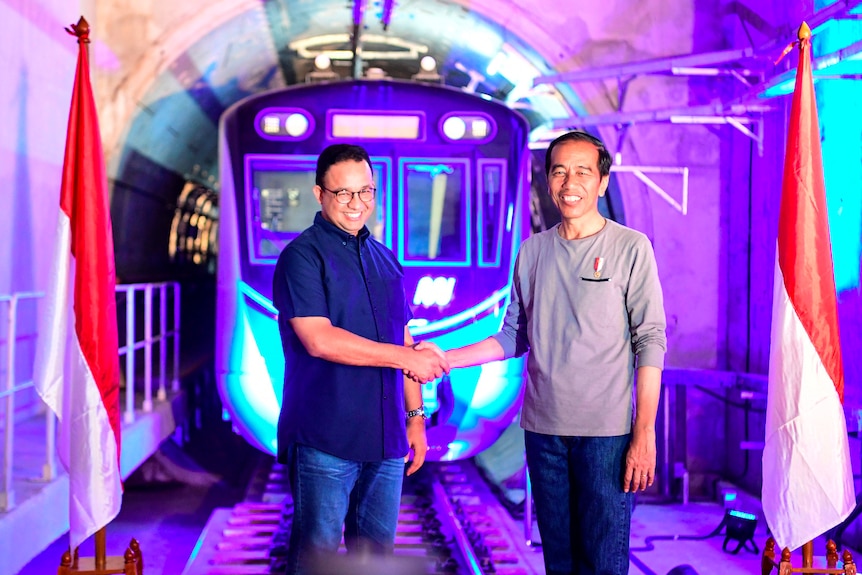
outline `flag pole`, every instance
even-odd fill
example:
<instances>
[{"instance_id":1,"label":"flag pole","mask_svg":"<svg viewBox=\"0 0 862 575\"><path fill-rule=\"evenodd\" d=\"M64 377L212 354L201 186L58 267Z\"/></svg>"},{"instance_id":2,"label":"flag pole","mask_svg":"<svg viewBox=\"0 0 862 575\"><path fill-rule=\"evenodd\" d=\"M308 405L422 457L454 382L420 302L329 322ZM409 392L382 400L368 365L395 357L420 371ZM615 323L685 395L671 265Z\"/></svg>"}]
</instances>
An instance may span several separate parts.
<instances>
[{"instance_id":1,"label":"flag pole","mask_svg":"<svg viewBox=\"0 0 862 575\"><path fill-rule=\"evenodd\" d=\"M106 533L106 527L103 526L97 530L94 536L94 544L95 548L94 565L96 570L104 570L107 568ZM71 35L76 36L80 49L85 55L85 57L89 57L88 45L90 42L89 36L90 30L89 22L81 15L77 24L65 29ZM75 559L77 559L77 548L75 551Z\"/></svg>"},{"instance_id":2,"label":"flag pole","mask_svg":"<svg viewBox=\"0 0 862 575\"><path fill-rule=\"evenodd\" d=\"M94 534L95 556L95 570L106 570L106 527L102 527Z\"/></svg>"},{"instance_id":3,"label":"flag pole","mask_svg":"<svg viewBox=\"0 0 862 575\"><path fill-rule=\"evenodd\" d=\"M798 45L800 52L800 57L808 57L808 56L803 49L803 42L810 41L812 34L810 28L805 21L803 22L798 29L797 36ZM813 568L813 540L810 540L802 545L802 568Z\"/></svg>"},{"instance_id":4,"label":"flag pole","mask_svg":"<svg viewBox=\"0 0 862 575\"><path fill-rule=\"evenodd\" d=\"M797 40L785 49L782 57L798 46L799 58L790 113L779 218L767 406L766 438L763 460L763 511L772 535L765 544L760 573L768 575L776 568L780 575L821 573L854 575L858 572L852 555L846 548L842 554L843 568L837 568L839 557L835 542L826 542L826 568L814 568L813 538L846 520L856 504L843 405L844 382L824 182L810 52L812 32L804 21L798 29ZM791 549L802 548L802 567L791 566ZM777 542L783 546L779 562L775 562ZM789 435L787 422L793 421L795 433Z\"/></svg>"},{"instance_id":5,"label":"flag pole","mask_svg":"<svg viewBox=\"0 0 862 575\"><path fill-rule=\"evenodd\" d=\"M802 564L803 568L809 568L813 567L813 541L809 541L804 543L802 547Z\"/></svg>"}]
</instances>

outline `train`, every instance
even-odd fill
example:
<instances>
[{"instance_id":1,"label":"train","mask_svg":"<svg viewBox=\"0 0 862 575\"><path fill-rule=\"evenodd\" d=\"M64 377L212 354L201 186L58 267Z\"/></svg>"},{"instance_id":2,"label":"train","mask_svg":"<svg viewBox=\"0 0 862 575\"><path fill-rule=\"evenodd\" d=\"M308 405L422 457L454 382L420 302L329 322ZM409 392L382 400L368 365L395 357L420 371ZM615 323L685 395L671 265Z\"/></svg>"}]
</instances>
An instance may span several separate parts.
<instances>
[{"instance_id":1,"label":"train","mask_svg":"<svg viewBox=\"0 0 862 575\"><path fill-rule=\"evenodd\" d=\"M356 79L298 85L250 96L224 111L219 126L220 180L215 369L220 398L235 430L261 451L275 454L277 424L283 392L284 361L271 293L274 268L281 249L312 223L319 206L313 194L317 154L331 143L359 144L369 151L376 186L375 209L367 224L373 236L394 251L403 268L405 291L415 317L407 324L415 340L431 340L445 350L478 341L499 331L510 299L513 266L520 244L530 232L530 177L529 126L523 115L492 99L438 84L386 79ZM450 461L474 456L490 446L517 417L521 402L526 359L516 358L453 371L445 377L422 385L430 461Z\"/></svg>"}]
</instances>

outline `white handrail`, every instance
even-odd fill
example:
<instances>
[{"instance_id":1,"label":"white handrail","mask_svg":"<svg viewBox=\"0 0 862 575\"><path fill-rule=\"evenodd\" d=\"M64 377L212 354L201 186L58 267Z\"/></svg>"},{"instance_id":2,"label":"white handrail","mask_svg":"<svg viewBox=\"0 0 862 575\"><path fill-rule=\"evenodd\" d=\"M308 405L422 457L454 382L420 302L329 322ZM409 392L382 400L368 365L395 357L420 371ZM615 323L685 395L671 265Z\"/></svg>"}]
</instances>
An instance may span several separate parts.
<instances>
[{"instance_id":1,"label":"white handrail","mask_svg":"<svg viewBox=\"0 0 862 575\"><path fill-rule=\"evenodd\" d=\"M180 287L178 282L159 282L116 285L116 293L125 293L126 331L125 344L119 347L118 354L126 356L124 374L126 393L123 418L126 423L135 421L135 352L139 349L144 349L144 397L142 405L143 412L151 412L153 408L153 345L159 345L157 364L158 389L156 395L158 402L167 400L167 382L168 370L167 361L169 338L173 344L171 388L175 393L179 390ZM5 404L4 447L0 471L0 511L7 511L16 506L12 484L13 458L15 439L15 394L33 387L33 381L15 383L15 367L17 335L18 304L21 300L42 298L44 294L39 292L18 292L0 296L0 303L8 303L8 313L6 335L6 368L5 389L0 390L0 398ZM55 435L56 423L52 411L46 409L46 457L42 472L42 480L49 481L56 477L55 453L56 439ZM136 295L142 291L144 302L144 335L139 341L136 337L136 316L137 306ZM168 288L173 298L173 322L170 330L167 324ZM154 333L154 297L158 297L158 331Z\"/></svg>"},{"instance_id":2,"label":"white handrail","mask_svg":"<svg viewBox=\"0 0 862 575\"><path fill-rule=\"evenodd\" d=\"M16 367L15 362L15 356L17 336L17 319L18 301L26 299L35 299L45 295L38 292L18 292L10 295L0 295L0 301L8 304L6 339L7 339L6 384L5 389L1 395L5 400L4 451L2 470L2 481L0 481L0 510L7 510L15 507L15 499L12 483L15 411L15 393L33 387L33 382L16 385L15 380Z\"/></svg>"},{"instance_id":3,"label":"white handrail","mask_svg":"<svg viewBox=\"0 0 862 575\"><path fill-rule=\"evenodd\" d=\"M168 339L172 339L173 346L172 387L173 392L179 391L180 288L178 282L161 282L157 283L147 283L125 284L116 286L117 293L125 292L126 310L126 331L125 344L118 349L120 356L125 355L125 374L126 398L123 418L126 423L135 421L135 377L136 365L135 350L144 349L144 395L142 410L147 413L153 411L153 345L159 345L157 374L159 387L155 399L162 401L166 400L167 352ZM143 292L144 318L144 333L142 339L136 340L136 311L138 303L135 296L139 292ZM173 329L167 330L167 303L169 287L173 288ZM153 321L155 312L153 302L154 294L158 294L159 302L159 314L158 333L154 333Z\"/></svg>"}]
</instances>

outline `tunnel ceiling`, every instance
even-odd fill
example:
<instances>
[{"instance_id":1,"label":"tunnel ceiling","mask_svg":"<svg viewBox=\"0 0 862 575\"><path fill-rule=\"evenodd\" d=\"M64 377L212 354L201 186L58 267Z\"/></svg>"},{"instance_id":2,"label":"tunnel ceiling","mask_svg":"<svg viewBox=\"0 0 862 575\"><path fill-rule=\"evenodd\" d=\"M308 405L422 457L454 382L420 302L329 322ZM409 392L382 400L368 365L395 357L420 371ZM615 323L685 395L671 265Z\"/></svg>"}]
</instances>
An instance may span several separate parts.
<instances>
[{"instance_id":1,"label":"tunnel ceiling","mask_svg":"<svg viewBox=\"0 0 862 575\"><path fill-rule=\"evenodd\" d=\"M167 171L217 187L217 120L230 105L251 94L305 81L306 75L314 70L314 57L322 52L332 57L332 70L344 78L353 74L350 59L353 3L343 0L274 0L261 3L218 25L196 40L153 80L126 132L119 156L110 163L115 181L132 188L163 188L166 201L180 190L166 190L158 172ZM552 71L525 42L502 27L458 4L441 0L397 1L388 26L384 31L381 2L367 2L361 33L364 68L377 67L393 78L409 78L420 71L419 60L427 54L435 58L444 83L487 95L523 109L534 127L571 114L578 105L572 93L562 94L552 86L530 89L533 77ZM147 184L146 179L154 177L160 181Z\"/></svg>"},{"instance_id":2,"label":"tunnel ceiling","mask_svg":"<svg viewBox=\"0 0 862 575\"><path fill-rule=\"evenodd\" d=\"M597 109L616 108L622 91L614 82L630 80L621 72L603 83L579 83L577 97L571 85L561 81L532 87L534 77L598 66L629 63L658 57L725 48L719 27L706 22L742 27L753 46L779 40L783 32L737 2L720 9L719 4L690 2L660 4L656 1L608 0L601 10L581 10L573 3L562 9L551 0L367 0L361 31L365 67L378 67L392 78L409 78L419 71L420 58L433 55L445 84L488 95L523 110L532 126L552 126L554 120L586 115L581 99ZM148 46L153 53L160 49L170 65L149 68L130 61L128 75L119 82L147 88L132 90L114 106L125 111L136 105L135 114L118 117L109 144L109 174L124 186L150 188L144 180L152 172L168 172L216 186L217 121L224 110L247 95L304 81L318 53L331 54L337 74L351 76L350 53L355 1L351 0L219 0L212 2L189 3L184 16L155 24L161 33L184 37L181 43ZM109 9L109 24L131 34L149 25L146 7L132 18L122 8ZM658 101L650 91L667 91L664 99L677 100L671 80L662 85L643 82L629 100ZM819 11L826 16L821 25L831 18L858 17L860 3L856 0ZM836 58L856 66L860 49L854 43L852 53ZM712 84L702 90L701 103L712 101L717 95ZM831 67L827 74L858 76L858 66L846 71ZM698 83L679 78L678 88L697 91ZM386 28L382 23L384 6L394 6ZM116 49L125 50L120 34L111 40ZM554 60L545 62L539 53ZM612 17L623 12L627 18Z\"/></svg>"}]
</instances>

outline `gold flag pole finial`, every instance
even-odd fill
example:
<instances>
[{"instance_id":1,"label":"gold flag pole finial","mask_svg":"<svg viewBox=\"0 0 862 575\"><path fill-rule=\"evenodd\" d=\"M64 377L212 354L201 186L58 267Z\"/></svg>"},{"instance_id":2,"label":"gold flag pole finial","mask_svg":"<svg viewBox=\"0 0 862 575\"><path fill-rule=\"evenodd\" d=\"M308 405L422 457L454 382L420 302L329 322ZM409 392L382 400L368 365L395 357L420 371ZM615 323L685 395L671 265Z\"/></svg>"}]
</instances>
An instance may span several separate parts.
<instances>
[{"instance_id":1,"label":"gold flag pole finial","mask_svg":"<svg viewBox=\"0 0 862 575\"><path fill-rule=\"evenodd\" d=\"M794 47L798 47L801 49L803 42L810 41L812 34L811 30L807 23L803 21L797 32L797 40L788 44L773 64L777 65Z\"/></svg>"},{"instance_id":2,"label":"gold flag pole finial","mask_svg":"<svg viewBox=\"0 0 862 575\"><path fill-rule=\"evenodd\" d=\"M77 37L79 43L90 43L89 36L90 29L89 24L85 18L81 16L77 24L73 24L66 28L67 33Z\"/></svg>"}]
</instances>

